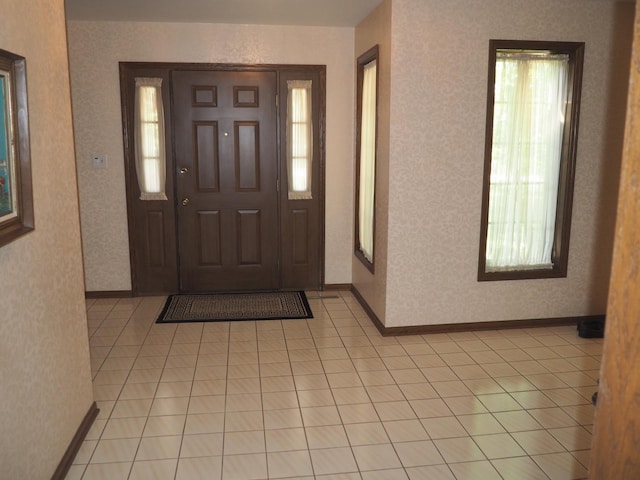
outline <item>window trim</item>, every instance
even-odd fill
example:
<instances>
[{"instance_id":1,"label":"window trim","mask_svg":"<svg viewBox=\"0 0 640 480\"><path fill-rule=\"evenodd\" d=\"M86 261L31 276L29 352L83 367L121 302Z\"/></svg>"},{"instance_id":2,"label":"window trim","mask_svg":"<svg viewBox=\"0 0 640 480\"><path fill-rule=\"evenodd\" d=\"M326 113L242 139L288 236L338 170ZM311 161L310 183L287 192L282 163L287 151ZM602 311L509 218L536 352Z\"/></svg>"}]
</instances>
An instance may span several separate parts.
<instances>
[{"instance_id":1,"label":"window trim","mask_svg":"<svg viewBox=\"0 0 640 480\"><path fill-rule=\"evenodd\" d=\"M375 273L375 247L376 225L375 205L376 201L376 191L375 184L377 164L378 126L379 82L379 46L376 45L358 57L357 62L357 90L356 113L356 161L355 184L355 222L354 254L371 273ZM373 212L372 233L374 241L372 251L372 259L370 260L363 254L360 242L359 214L360 198L361 143L362 113L362 101L364 74L364 67L373 61L376 61L376 89L375 102L376 106L375 110L376 122L374 163L373 167L374 173Z\"/></svg>"},{"instance_id":2,"label":"window trim","mask_svg":"<svg viewBox=\"0 0 640 480\"><path fill-rule=\"evenodd\" d=\"M489 45L486 127L480 241L478 269L478 281L516 280L525 279L556 278L567 277L570 234L577 146L585 42L565 42L502 40L490 40ZM569 54L569 63L566 120L563 135L561 155L553 249L551 258L553 266L551 269L538 269L486 272L486 248L488 224L490 179L491 170L495 84L495 71L497 51L506 49L517 50L547 50L553 53Z\"/></svg>"}]
</instances>

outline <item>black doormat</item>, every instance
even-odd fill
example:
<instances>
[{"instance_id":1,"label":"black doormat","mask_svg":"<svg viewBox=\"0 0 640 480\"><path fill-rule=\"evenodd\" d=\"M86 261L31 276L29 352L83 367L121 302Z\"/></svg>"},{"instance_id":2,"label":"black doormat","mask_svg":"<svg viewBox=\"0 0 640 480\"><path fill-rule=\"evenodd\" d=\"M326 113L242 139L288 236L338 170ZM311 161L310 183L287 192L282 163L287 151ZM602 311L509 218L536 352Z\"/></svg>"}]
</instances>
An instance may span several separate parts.
<instances>
[{"instance_id":1,"label":"black doormat","mask_svg":"<svg viewBox=\"0 0 640 480\"><path fill-rule=\"evenodd\" d=\"M235 321L254 320L291 319L301 319L314 318L310 308L304 290L287 292L230 293L210 294L179 294L169 296L163 309L155 323L162 323Z\"/></svg>"}]
</instances>

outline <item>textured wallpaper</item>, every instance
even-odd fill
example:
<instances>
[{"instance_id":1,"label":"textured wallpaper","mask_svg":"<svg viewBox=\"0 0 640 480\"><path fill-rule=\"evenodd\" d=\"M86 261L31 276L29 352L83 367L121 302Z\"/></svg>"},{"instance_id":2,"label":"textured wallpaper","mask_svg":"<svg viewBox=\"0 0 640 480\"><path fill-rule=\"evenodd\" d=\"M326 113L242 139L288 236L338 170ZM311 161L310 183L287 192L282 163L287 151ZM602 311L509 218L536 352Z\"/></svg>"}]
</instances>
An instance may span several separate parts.
<instances>
[{"instance_id":1,"label":"textured wallpaper","mask_svg":"<svg viewBox=\"0 0 640 480\"><path fill-rule=\"evenodd\" d=\"M386 326L437 324L604 314L606 305L624 118L633 10L633 4L599 0L542 0L534 2L519 0L488 0L481 2L458 0L392 0L391 108L389 170L389 221ZM488 39L524 39L586 42L585 62L569 262L567 278L492 282L477 282L486 105Z\"/></svg>"},{"instance_id":2,"label":"textured wallpaper","mask_svg":"<svg viewBox=\"0 0 640 480\"><path fill-rule=\"evenodd\" d=\"M33 177L35 230L0 249L0 385L0 479L50 479L93 400L85 308L75 164L63 0L3 0L0 21L0 47L26 57L31 156Z\"/></svg>"},{"instance_id":3,"label":"textured wallpaper","mask_svg":"<svg viewBox=\"0 0 640 480\"><path fill-rule=\"evenodd\" d=\"M357 257L353 256L353 268L352 283L363 296L378 318L384 323L386 310L388 226L389 202L389 145L390 123L391 33L391 16L392 0L385 0L356 28L355 55L356 59L375 45L379 46L378 71L378 124L376 172L375 209L374 274L370 272Z\"/></svg>"},{"instance_id":4,"label":"textured wallpaper","mask_svg":"<svg viewBox=\"0 0 640 480\"><path fill-rule=\"evenodd\" d=\"M354 30L349 28L295 27L240 25L86 22L75 21L68 24L73 107L80 196L80 204L86 285L88 291L131 289L128 243L118 67L118 61L315 64L327 64L326 197L326 283L351 283L353 150L353 48ZM108 155L108 170L91 169L90 156L96 152Z\"/></svg>"}]
</instances>

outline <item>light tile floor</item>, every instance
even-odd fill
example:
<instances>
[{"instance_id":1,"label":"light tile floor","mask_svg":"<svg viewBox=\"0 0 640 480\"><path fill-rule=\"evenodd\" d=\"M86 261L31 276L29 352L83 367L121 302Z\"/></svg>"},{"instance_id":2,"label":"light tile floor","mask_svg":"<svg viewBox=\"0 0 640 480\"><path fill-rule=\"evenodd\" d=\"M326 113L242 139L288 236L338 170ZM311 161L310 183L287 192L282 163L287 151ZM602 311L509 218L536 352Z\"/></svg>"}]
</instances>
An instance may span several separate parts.
<instances>
[{"instance_id":1,"label":"light tile floor","mask_svg":"<svg viewBox=\"0 0 640 480\"><path fill-rule=\"evenodd\" d=\"M382 337L349 292L308 292L315 319L307 320L173 324L155 325L154 321L165 300L161 297L87 301L94 390L100 413L66 478L90 480L295 479L373 480L581 479L587 476L594 409L590 402L598 375L602 341L578 338L574 327L561 327L393 337Z\"/></svg>"}]
</instances>

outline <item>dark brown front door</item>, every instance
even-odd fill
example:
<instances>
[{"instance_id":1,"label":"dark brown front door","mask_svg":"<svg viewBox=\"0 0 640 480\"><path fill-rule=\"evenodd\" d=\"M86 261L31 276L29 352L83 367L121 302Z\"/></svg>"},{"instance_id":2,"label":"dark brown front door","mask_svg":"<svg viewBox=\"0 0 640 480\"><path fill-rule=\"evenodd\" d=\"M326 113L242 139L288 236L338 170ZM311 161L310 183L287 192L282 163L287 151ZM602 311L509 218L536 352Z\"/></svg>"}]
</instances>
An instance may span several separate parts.
<instances>
[{"instance_id":1,"label":"dark brown front door","mask_svg":"<svg viewBox=\"0 0 640 480\"><path fill-rule=\"evenodd\" d=\"M279 288L278 254L279 250L277 181L278 177L276 134L276 72L202 71L174 71L172 75L178 236L178 258L181 291L211 291Z\"/></svg>"},{"instance_id":2,"label":"dark brown front door","mask_svg":"<svg viewBox=\"0 0 640 480\"><path fill-rule=\"evenodd\" d=\"M132 291L136 295L154 295L181 292L275 289L321 289L323 284L324 256L325 70L323 66L154 63L122 62L120 66ZM166 200L141 200L136 162L135 137L135 80L140 77L161 79L165 129L166 173ZM289 199L287 170L289 82L309 79L312 84L312 199Z\"/></svg>"}]
</instances>

